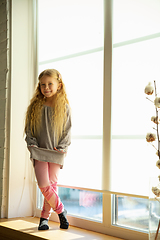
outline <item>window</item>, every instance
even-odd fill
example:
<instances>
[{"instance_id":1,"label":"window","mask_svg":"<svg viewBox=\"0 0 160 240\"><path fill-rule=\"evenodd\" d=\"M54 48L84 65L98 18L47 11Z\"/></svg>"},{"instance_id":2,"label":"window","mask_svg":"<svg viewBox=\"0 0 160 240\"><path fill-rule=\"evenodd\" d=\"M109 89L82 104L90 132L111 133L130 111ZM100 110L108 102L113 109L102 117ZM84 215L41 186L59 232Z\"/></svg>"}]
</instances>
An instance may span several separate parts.
<instances>
[{"instance_id":1,"label":"window","mask_svg":"<svg viewBox=\"0 0 160 240\"><path fill-rule=\"evenodd\" d=\"M66 209L69 214L76 217L88 219L93 221L102 222L103 217L102 212L102 193L98 192L89 191L77 189L73 189L69 188L59 187L58 190L58 194ZM43 197L38 187L37 190L38 194L37 203L37 207L42 210L43 204Z\"/></svg>"},{"instance_id":2,"label":"window","mask_svg":"<svg viewBox=\"0 0 160 240\"><path fill-rule=\"evenodd\" d=\"M128 0L114 0L113 3L113 61L112 99L112 158L111 162L112 166L111 171L112 171L111 190L119 192L137 194L143 196L149 196L149 176L154 173L156 159L156 155L153 147L147 145L145 138L147 132L152 131L152 126L150 122L151 116L155 114L154 108L151 102L147 101L144 93L144 89L147 84L155 79L159 82L160 76L159 66L160 58L160 24L159 26L160 17L159 13L160 9L160 2L156 0L151 1L139 0L141 1ZM148 18L148 14L153 17ZM117 178L119 183L117 186Z\"/></svg>"},{"instance_id":3,"label":"window","mask_svg":"<svg viewBox=\"0 0 160 240\"><path fill-rule=\"evenodd\" d=\"M88 228L129 239L133 232L138 239L147 239L149 210L148 209L149 183L150 172L154 173L155 159L152 149L146 144L145 137L148 129L152 107L150 103L145 101L144 88L151 80L160 78L159 66L160 60L160 29L159 25L160 19L160 4L158 0L149 1L141 0L107 0L102 1L96 0L58 0L48 1L38 0L39 27L39 73L46 68L56 68L61 72L66 86L73 114L72 144L69 150L64 168L61 172L59 192L60 196L68 207L71 218L77 217L88 224ZM103 154L107 146L111 143L111 157L107 159ZM112 39L113 31L113 49L106 41L106 37ZM111 101L106 102L106 90L111 96ZM111 114L111 127L109 122ZM88 213L91 209L93 214ZM105 9L106 14L102 16ZM111 71L109 64L113 67ZM71 203L74 207L70 209ZM106 143L106 136L109 142ZM39 208L42 202L39 201ZM90 220L93 224L91 228Z\"/></svg>"},{"instance_id":4,"label":"window","mask_svg":"<svg viewBox=\"0 0 160 240\"><path fill-rule=\"evenodd\" d=\"M47 68L54 68L60 71L66 87L72 110L72 143L67 154L66 163L59 180L59 184L73 185L73 177L75 186L97 189L101 188L102 149L103 127L103 37L103 0L76 0L76 2L73 0L56 0L48 1L38 0L39 25L39 73ZM68 174L72 168L72 174Z\"/></svg>"},{"instance_id":5,"label":"window","mask_svg":"<svg viewBox=\"0 0 160 240\"><path fill-rule=\"evenodd\" d=\"M149 227L149 220L148 222L149 216L149 200L147 199L134 197L122 196L114 195L113 201L115 211L113 215L113 224L117 226L127 227L130 228L135 229L139 231L147 231L148 233Z\"/></svg>"}]
</instances>

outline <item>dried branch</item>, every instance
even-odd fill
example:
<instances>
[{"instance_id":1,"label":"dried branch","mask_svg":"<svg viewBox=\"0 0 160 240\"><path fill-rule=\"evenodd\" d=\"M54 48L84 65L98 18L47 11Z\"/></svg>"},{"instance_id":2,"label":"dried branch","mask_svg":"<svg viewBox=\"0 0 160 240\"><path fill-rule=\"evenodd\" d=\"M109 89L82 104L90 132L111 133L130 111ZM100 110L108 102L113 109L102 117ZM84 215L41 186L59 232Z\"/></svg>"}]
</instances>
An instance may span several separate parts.
<instances>
[{"instance_id":1,"label":"dried branch","mask_svg":"<svg viewBox=\"0 0 160 240\"><path fill-rule=\"evenodd\" d=\"M153 103L155 102L153 101L147 97L146 98L146 99L152 102Z\"/></svg>"},{"instance_id":2,"label":"dried branch","mask_svg":"<svg viewBox=\"0 0 160 240\"><path fill-rule=\"evenodd\" d=\"M160 160L160 146L159 135L158 122L158 120L156 126L157 124L157 131L158 145L158 154ZM154 79L155 93L155 97L157 97L157 94L156 83ZM156 109L156 118L159 119L158 116L158 112L157 107L155 107Z\"/></svg>"}]
</instances>

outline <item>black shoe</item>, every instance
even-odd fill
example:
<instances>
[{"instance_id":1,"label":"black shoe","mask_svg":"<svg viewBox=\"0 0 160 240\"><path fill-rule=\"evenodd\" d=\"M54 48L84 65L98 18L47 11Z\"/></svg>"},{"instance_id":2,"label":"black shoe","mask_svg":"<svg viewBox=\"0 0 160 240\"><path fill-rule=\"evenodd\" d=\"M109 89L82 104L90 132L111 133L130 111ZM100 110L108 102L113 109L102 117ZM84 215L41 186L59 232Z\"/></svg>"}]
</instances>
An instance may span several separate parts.
<instances>
[{"instance_id":1,"label":"black shoe","mask_svg":"<svg viewBox=\"0 0 160 240\"><path fill-rule=\"evenodd\" d=\"M49 228L48 223L48 219L42 218L40 218L40 221L39 225L38 230L48 230Z\"/></svg>"},{"instance_id":2,"label":"black shoe","mask_svg":"<svg viewBox=\"0 0 160 240\"><path fill-rule=\"evenodd\" d=\"M66 217L67 212L64 208L64 211L60 214L58 214L60 222L60 228L63 229L68 229L69 225L69 224Z\"/></svg>"}]
</instances>

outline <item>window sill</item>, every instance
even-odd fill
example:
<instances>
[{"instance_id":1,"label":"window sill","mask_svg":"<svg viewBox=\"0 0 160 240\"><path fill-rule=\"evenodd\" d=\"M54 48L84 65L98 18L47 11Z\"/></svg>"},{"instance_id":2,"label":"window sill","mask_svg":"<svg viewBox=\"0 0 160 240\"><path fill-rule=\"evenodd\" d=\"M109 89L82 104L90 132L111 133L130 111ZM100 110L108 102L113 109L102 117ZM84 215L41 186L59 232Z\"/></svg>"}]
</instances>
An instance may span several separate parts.
<instances>
[{"instance_id":1,"label":"window sill","mask_svg":"<svg viewBox=\"0 0 160 240\"><path fill-rule=\"evenodd\" d=\"M39 222L39 218L29 217L24 218L4 219L0 219L0 235L2 240L12 240L10 239L22 240L20 239L26 240L31 239L29 240L44 239L50 239L48 240L57 239L61 240L64 239L78 239L83 238L83 240L93 239L102 240L122 240L119 238L112 237L104 234L100 234L95 232L89 231L71 226L68 230L61 230L59 227L59 223L53 222L51 221L49 222L50 230L46 231L38 231L37 227Z\"/></svg>"}]
</instances>

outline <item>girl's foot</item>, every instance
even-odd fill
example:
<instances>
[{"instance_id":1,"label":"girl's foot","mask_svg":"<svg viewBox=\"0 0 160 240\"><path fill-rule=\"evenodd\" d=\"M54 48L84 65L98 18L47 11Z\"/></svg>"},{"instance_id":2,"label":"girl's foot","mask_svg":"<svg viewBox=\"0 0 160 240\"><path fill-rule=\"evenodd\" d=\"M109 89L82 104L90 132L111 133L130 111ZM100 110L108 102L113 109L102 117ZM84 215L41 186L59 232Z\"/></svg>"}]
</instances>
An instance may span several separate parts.
<instances>
[{"instance_id":1,"label":"girl's foot","mask_svg":"<svg viewBox=\"0 0 160 240\"><path fill-rule=\"evenodd\" d=\"M60 214L58 214L60 222L60 228L63 229L68 229L69 225L69 224L66 217L67 212L64 208L64 211Z\"/></svg>"},{"instance_id":2,"label":"girl's foot","mask_svg":"<svg viewBox=\"0 0 160 240\"><path fill-rule=\"evenodd\" d=\"M38 230L48 230L49 228L48 223L48 219L42 218L40 218L40 221L39 225Z\"/></svg>"}]
</instances>

